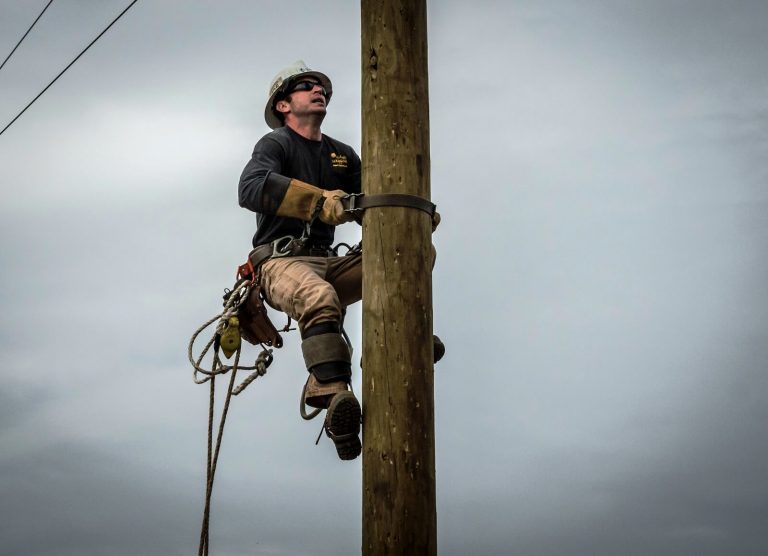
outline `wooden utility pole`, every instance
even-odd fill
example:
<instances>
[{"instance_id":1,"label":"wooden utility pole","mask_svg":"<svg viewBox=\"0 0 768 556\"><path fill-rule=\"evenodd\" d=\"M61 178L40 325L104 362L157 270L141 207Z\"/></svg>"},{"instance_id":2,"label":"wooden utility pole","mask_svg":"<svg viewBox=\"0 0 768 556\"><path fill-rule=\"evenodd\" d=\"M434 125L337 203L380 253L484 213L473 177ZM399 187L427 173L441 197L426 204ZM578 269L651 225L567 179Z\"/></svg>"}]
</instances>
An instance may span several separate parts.
<instances>
[{"instance_id":1,"label":"wooden utility pole","mask_svg":"<svg viewBox=\"0 0 768 556\"><path fill-rule=\"evenodd\" d=\"M403 207L368 208L363 220L363 555L436 554L436 509L434 431L434 400L431 262L431 218L424 211ZM362 30L362 162L363 191L367 194L404 193L430 199L430 172L426 0L361 0Z\"/></svg>"}]
</instances>

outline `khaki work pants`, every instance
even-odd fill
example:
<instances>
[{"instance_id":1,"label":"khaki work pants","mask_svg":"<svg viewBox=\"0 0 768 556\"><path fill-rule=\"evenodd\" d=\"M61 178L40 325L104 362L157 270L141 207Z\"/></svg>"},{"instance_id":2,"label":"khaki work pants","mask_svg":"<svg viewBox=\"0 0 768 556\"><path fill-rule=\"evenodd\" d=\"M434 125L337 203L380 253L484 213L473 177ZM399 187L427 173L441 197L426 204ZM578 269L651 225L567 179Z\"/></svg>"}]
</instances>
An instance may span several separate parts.
<instances>
[{"instance_id":1,"label":"khaki work pants","mask_svg":"<svg viewBox=\"0 0 768 556\"><path fill-rule=\"evenodd\" d=\"M297 322L301 332L314 325L325 322L341 322L343 308L362 299L362 253L339 257L314 257L308 256L273 258L265 262L261 268L261 281L268 303L277 310L284 312Z\"/></svg>"}]
</instances>

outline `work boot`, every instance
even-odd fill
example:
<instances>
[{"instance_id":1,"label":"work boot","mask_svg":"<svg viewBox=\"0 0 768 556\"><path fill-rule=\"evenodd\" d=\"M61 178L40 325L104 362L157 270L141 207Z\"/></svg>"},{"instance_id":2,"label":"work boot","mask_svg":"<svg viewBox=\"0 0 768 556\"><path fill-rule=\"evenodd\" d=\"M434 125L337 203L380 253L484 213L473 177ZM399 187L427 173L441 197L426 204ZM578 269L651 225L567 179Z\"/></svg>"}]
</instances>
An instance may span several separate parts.
<instances>
[{"instance_id":1,"label":"work boot","mask_svg":"<svg viewBox=\"0 0 768 556\"><path fill-rule=\"evenodd\" d=\"M433 362L436 363L442 359L445 354L446 349L445 346L441 340L437 335L433 335ZM361 369L364 368L363 360L361 357L360 364Z\"/></svg>"},{"instance_id":2,"label":"work boot","mask_svg":"<svg viewBox=\"0 0 768 556\"><path fill-rule=\"evenodd\" d=\"M340 460L353 460L361 454L361 443L359 437L361 418L361 406L351 391L344 391L333 396L328 407L324 424L327 436L333 440Z\"/></svg>"},{"instance_id":3,"label":"work boot","mask_svg":"<svg viewBox=\"0 0 768 556\"><path fill-rule=\"evenodd\" d=\"M433 335L433 358L434 364L442 359L445 353L445 346L441 340L437 335Z\"/></svg>"},{"instance_id":4,"label":"work boot","mask_svg":"<svg viewBox=\"0 0 768 556\"><path fill-rule=\"evenodd\" d=\"M347 384L344 380L323 383L319 382L313 373L310 373L304 391L304 400L306 405L316 408L327 409L333 396L347 390Z\"/></svg>"}]
</instances>

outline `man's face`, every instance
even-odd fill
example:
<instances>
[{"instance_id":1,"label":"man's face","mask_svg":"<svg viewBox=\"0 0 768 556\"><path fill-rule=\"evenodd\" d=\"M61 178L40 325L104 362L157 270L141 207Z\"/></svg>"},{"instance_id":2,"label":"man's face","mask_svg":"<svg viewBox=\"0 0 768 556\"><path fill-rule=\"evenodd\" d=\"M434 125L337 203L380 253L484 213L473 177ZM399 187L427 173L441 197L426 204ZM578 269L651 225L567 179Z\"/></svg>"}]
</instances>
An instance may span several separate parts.
<instances>
[{"instance_id":1,"label":"man's face","mask_svg":"<svg viewBox=\"0 0 768 556\"><path fill-rule=\"evenodd\" d=\"M313 77L304 77L298 79L292 83L288 90L286 98L278 102L277 107L279 111L285 113L289 112L298 117L313 114L325 114L327 105L326 92L318 80ZM282 102L286 104L281 106Z\"/></svg>"}]
</instances>

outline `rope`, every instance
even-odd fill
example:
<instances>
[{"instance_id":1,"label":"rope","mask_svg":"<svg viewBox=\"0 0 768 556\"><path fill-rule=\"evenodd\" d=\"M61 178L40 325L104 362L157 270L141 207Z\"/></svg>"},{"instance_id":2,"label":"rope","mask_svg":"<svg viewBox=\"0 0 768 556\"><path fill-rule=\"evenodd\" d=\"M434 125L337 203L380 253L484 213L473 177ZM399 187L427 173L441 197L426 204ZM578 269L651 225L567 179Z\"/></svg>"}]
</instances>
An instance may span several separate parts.
<instances>
[{"instance_id":1,"label":"rope","mask_svg":"<svg viewBox=\"0 0 768 556\"><path fill-rule=\"evenodd\" d=\"M308 413L307 414L305 401L306 389L309 381L309 377L303 388L301 393L300 404L300 411L301 417L305 420L312 420L323 410L319 408L315 408L312 412Z\"/></svg>"},{"instance_id":2,"label":"rope","mask_svg":"<svg viewBox=\"0 0 768 556\"><path fill-rule=\"evenodd\" d=\"M233 395L238 395L250 384L259 377L265 375L267 368L271 363L273 359L272 350L264 348L257 358L255 365L256 370L250 375L238 386L233 390Z\"/></svg>"},{"instance_id":3,"label":"rope","mask_svg":"<svg viewBox=\"0 0 768 556\"><path fill-rule=\"evenodd\" d=\"M225 365L218 359L218 365L213 364L210 370L203 368L201 363L207 353L215 342L216 334L220 333L230 317L236 315L240 305L246 300L250 289L250 282L245 278L236 283L232 290L226 293L225 303L223 312L216 315L205 322L194 332L189 342L187 351L188 359L194 370L193 379L196 384L202 384L210 380L217 374L225 374L234 368L231 366ZM194 344L201 333L212 324L218 321L216 332L206 345L196 360L193 354ZM258 361L252 366L240 366L240 370L256 370L260 369ZM205 375L202 379L198 379L198 373Z\"/></svg>"},{"instance_id":4,"label":"rope","mask_svg":"<svg viewBox=\"0 0 768 556\"><path fill-rule=\"evenodd\" d=\"M212 491L212 477L211 473L212 463L213 430L215 391L215 376L212 376L210 380L209 414L208 423L207 455L206 470L206 494L199 546L199 556L204 555L203 551L207 552L210 510L210 499Z\"/></svg>"},{"instance_id":5,"label":"rope","mask_svg":"<svg viewBox=\"0 0 768 556\"><path fill-rule=\"evenodd\" d=\"M205 502L199 542L198 556L208 556L210 543L209 537L211 500L215 475L223 437L224 428L232 396L240 393L250 384L260 376L264 376L273 359L272 350L261 345L262 349L253 366L240 366L242 346L238 346L232 366L225 365L220 358L220 346L218 340L230 317L237 315L239 307L247 298L250 288L250 281L245 278L236 283L232 290L225 292L224 310L201 325L193 334L188 345L187 353L189 362L193 367L193 381L198 384L209 382L209 396L206 477ZM227 393L218 426L218 432L214 444L215 388L216 376L231 372ZM197 358L194 355L194 344L202 332L217 321L216 330ZM254 370L239 386L235 387L237 370ZM201 363L213 345L213 357L210 369L204 368Z\"/></svg>"},{"instance_id":6,"label":"rope","mask_svg":"<svg viewBox=\"0 0 768 556\"><path fill-rule=\"evenodd\" d=\"M193 368L193 379L196 384L203 384L213 379L216 375L225 374L234 369L234 366L224 365L219 358L217 365L213 365L210 370L201 366L201 362L215 343L216 333L212 336L196 359L193 354L194 344L198 336L209 326L218 320L221 322L226 320L231 313L224 312L210 319L194 332L188 346L188 359ZM255 371L242 382L235 390L234 395L238 395L251 383L257 378L266 374L266 368L272 363L272 350L261 344L262 350L253 365L249 366L238 365L238 370ZM198 379L198 373L205 375L202 379Z\"/></svg>"},{"instance_id":7,"label":"rope","mask_svg":"<svg viewBox=\"0 0 768 556\"><path fill-rule=\"evenodd\" d=\"M224 428L233 391L241 351L238 347L225 401L219 425L215 449L211 459L212 445L212 428L214 409L214 380L212 376L211 381L209 407L208 450L208 460L205 505L198 555L203 556L208 556L209 549L210 504L215 474L222 441ZM214 364L221 364L217 351L214 356Z\"/></svg>"}]
</instances>

